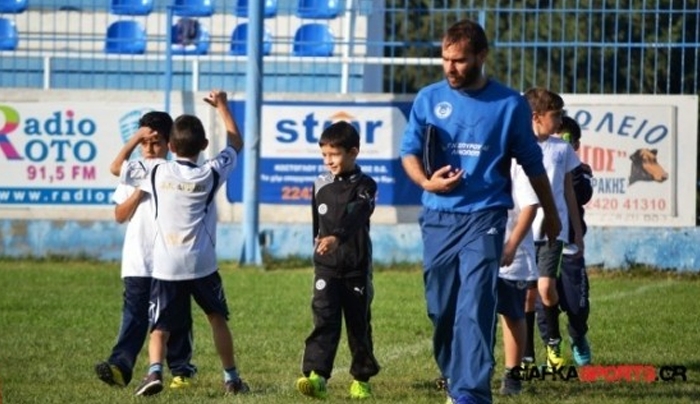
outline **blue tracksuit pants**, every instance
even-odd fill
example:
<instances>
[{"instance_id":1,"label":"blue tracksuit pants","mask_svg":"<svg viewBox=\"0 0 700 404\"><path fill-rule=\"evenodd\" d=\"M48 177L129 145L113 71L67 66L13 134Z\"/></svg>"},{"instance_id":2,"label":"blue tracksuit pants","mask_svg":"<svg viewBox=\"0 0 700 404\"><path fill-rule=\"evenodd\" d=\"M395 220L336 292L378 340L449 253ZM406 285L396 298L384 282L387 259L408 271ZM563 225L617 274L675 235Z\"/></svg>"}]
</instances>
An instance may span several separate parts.
<instances>
[{"instance_id":1,"label":"blue tracksuit pants","mask_svg":"<svg viewBox=\"0 0 700 404\"><path fill-rule=\"evenodd\" d=\"M433 346L435 359L441 372L448 380L449 394L456 399L463 395L479 403L491 403L490 381L494 364L493 356L497 297L497 281L500 257L502 253L507 213L505 209L489 210L466 214L435 211L424 209L419 220L424 244L424 281L428 315L434 326Z\"/></svg>"}]
</instances>

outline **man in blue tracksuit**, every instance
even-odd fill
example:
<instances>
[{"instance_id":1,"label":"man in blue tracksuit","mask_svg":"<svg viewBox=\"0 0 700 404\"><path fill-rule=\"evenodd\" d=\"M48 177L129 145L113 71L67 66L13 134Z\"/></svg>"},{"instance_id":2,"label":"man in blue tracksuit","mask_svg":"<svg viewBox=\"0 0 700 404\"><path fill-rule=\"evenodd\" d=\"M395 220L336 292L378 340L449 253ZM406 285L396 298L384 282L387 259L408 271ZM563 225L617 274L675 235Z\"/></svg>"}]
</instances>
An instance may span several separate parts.
<instances>
[{"instance_id":1,"label":"man in blue tracksuit","mask_svg":"<svg viewBox=\"0 0 700 404\"><path fill-rule=\"evenodd\" d=\"M545 212L544 231L553 240L561 228L542 159L542 154L532 131L530 107L520 94L484 76L481 70L489 49L483 27L470 20L463 20L449 27L442 40L442 56L445 79L422 89L415 98L401 146L402 164L409 178L424 190L422 198L423 210L419 219L424 243L424 281L428 315L434 326L434 355L440 371L447 378L449 395L454 403L491 403L490 380L494 363L493 353L496 310L496 284L508 210L514 205L511 196L510 167L511 158L515 158L527 174Z\"/></svg>"}]
</instances>

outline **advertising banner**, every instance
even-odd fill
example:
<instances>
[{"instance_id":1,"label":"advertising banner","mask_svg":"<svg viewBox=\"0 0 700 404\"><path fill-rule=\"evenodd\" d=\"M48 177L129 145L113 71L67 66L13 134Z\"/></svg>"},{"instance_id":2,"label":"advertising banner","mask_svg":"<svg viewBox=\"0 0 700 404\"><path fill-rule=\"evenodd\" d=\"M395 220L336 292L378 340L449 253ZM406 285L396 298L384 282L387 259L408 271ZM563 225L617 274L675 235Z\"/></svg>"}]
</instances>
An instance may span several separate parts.
<instances>
[{"instance_id":1,"label":"advertising banner","mask_svg":"<svg viewBox=\"0 0 700 404\"><path fill-rule=\"evenodd\" d=\"M112 204L111 197L118 180L109 171L109 165L126 140L137 130L140 116L155 108L151 106L137 106L133 103L39 102L26 103L24 102L0 103L0 161L2 166L0 181L0 207L30 207L59 205L63 207L98 207ZM132 158L139 158L138 147Z\"/></svg>"},{"instance_id":2,"label":"advertising banner","mask_svg":"<svg viewBox=\"0 0 700 404\"><path fill-rule=\"evenodd\" d=\"M572 95L565 97L567 113L579 123L582 129L581 145L578 153L582 162L589 164L593 171L593 197L586 207L586 220L590 226L695 226L696 171L698 106L697 97L681 96L636 96L632 95L606 96Z\"/></svg>"},{"instance_id":3,"label":"advertising banner","mask_svg":"<svg viewBox=\"0 0 700 404\"><path fill-rule=\"evenodd\" d=\"M381 205L415 205L420 203L420 190L407 178L400 163L399 146L411 104L406 102L300 102L275 101L263 103L262 112L259 175L260 203L281 204L310 204L313 184L316 177L325 170L318 142L323 129L339 120L348 121L356 127L360 135L360 152L357 163L365 173L373 177L378 185L377 203ZM230 201L236 202L242 201L242 170L237 170L232 180L228 182L227 194ZM241 128L244 128L244 101L230 103Z\"/></svg>"}]
</instances>

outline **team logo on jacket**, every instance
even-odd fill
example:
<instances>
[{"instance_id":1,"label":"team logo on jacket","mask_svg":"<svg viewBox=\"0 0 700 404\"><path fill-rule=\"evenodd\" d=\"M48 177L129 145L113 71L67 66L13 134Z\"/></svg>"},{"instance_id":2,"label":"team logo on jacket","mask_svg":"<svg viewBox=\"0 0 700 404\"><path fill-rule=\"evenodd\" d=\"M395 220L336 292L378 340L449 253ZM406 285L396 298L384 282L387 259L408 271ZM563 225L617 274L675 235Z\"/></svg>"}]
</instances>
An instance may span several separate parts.
<instances>
[{"instance_id":1,"label":"team logo on jacket","mask_svg":"<svg viewBox=\"0 0 700 404\"><path fill-rule=\"evenodd\" d=\"M324 203L323 203L319 205L317 209L319 214L321 215L325 215L328 211L328 206Z\"/></svg>"},{"instance_id":2,"label":"team logo on jacket","mask_svg":"<svg viewBox=\"0 0 700 404\"><path fill-rule=\"evenodd\" d=\"M440 102L435 106L434 111L436 117L440 119L444 119L450 116L453 110L453 109L452 105L448 102Z\"/></svg>"},{"instance_id":3,"label":"team logo on jacket","mask_svg":"<svg viewBox=\"0 0 700 404\"><path fill-rule=\"evenodd\" d=\"M322 279L318 279L316 282L315 287L318 290L323 290L326 286L326 281Z\"/></svg>"}]
</instances>

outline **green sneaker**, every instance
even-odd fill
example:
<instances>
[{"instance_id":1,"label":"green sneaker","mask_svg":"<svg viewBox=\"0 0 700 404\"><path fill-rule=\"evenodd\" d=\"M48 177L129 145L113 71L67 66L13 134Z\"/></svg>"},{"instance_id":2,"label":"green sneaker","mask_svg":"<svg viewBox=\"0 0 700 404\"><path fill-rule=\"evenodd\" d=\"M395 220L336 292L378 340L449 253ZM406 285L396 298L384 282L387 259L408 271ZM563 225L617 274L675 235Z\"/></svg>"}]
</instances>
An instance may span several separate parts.
<instances>
[{"instance_id":1,"label":"green sneaker","mask_svg":"<svg viewBox=\"0 0 700 404\"><path fill-rule=\"evenodd\" d=\"M308 377L302 377L297 380L296 385L297 390L304 395L311 397L320 399L324 399L328 396L326 388L326 379L312 371Z\"/></svg>"},{"instance_id":2,"label":"green sneaker","mask_svg":"<svg viewBox=\"0 0 700 404\"><path fill-rule=\"evenodd\" d=\"M99 379L109 385L121 387L125 387L126 385L122 373L118 367L107 362L102 362L95 365L95 371Z\"/></svg>"},{"instance_id":3,"label":"green sneaker","mask_svg":"<svg viewBox=\"0 0 700 404\"><path fill-rule=\"evenodd\" d=\"M354 380L350 387L350 399L367 399L372 397L372 392L371 385L367 382L363 382Z\"/></svg>"},{"instance_id":4,"label":"green sneaker","mask_svg":"<svg viewBox=\"0 0 700 404\"><path fill-rule=\"evenodd\" d=\"M190 387L194 384L192 378L187 377L183 376L174 376L169 386L171 390L172 389L185 389Z\"/></svg>"},{"instance_id":5,"label":"green sneaker","mask_svg":"<svg viewBox=\"0 0 700 404\"><path fill-rule=\"evenodd\" d=\"M547 366L554 369L558 369L565 365L565 360L561 353L561 339L550 339L546 345L547 361Z\"/></svg>"},{"instance_id":6,"label":"green sneaker","mask_svg":"<svg viewBox=\"0 0 700 404\"><path fill-rule=\"evenodd\" d=\"M583 366L587 365L591 363L591 349L588 341L585 336L577 340L571 339L571 344L573 356L575 362L577 366Z\"/></svg>"}]
</instances>

